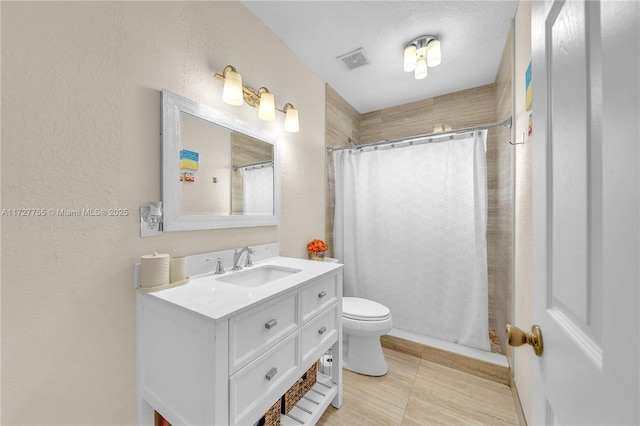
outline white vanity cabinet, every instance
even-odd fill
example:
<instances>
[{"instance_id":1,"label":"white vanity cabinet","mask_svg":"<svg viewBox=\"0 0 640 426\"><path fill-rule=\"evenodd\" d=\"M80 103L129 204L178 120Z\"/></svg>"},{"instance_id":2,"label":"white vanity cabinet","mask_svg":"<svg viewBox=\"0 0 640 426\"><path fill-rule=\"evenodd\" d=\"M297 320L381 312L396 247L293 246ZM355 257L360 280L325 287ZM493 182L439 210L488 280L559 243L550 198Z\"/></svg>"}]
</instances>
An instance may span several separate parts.
<instances>
[{"instance_id":1,"label":"white vanity cabinet","mask_svg":"<svg viewBox=\"0 0 640 426\"><path fill-rule=\"evenodd\" d=\"M331 347L333 356L333 367L328 375L319 373L317 383L291 412L291 417L283 415L282 423L286 425L314 424L330 403L339 408L342 400L341 329L342 268L338 264L328 265L299 259L277 258L275 262L300 269L302 273L256 288L249 289L219 284L214 277L199 278L182 287L151 293L137 292L137 342L138 424L153 425L155 410L173 425L254 425L271 406Z\"/></svg>"}]
</instances>

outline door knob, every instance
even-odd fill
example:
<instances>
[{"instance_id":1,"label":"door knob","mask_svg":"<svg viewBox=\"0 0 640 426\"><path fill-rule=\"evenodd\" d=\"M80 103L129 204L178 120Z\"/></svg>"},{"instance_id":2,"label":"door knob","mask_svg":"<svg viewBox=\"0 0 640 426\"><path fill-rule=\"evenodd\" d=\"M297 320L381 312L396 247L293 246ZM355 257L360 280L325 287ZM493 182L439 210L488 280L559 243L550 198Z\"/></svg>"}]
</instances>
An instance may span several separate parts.
<instances>
[{"instance_id":1,"label":"door knob","mask_svg":"<svg viewBox=\"0 0 640 426\"><path fill-rule=\"evenodd\" d=\"M543 341L541 329L538 325L532 325L531 332L527 333L515 326L508 324L506 326L506 333L509 345L515 347L520 346L524 344L528 344L533 347L534 351L537 356L541 356L543 349Z\"/></svg>"}]
</instances>

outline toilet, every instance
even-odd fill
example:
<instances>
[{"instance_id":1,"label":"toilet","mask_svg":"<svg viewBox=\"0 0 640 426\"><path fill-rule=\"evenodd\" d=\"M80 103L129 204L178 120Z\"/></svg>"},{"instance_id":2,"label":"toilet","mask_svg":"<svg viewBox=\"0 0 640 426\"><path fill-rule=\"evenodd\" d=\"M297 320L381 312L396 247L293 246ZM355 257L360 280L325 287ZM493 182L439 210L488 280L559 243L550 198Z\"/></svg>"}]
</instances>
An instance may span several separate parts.
<instances>
[{"instance_id":1,"label":"toilet","mask_svg":"<svg viewBox=\"0 0 640 426\"><path fill-rule=\"evenodd\" d=\"M343 297L342 305L343 341L343 368L358 373L371 376L381 376L387 374L388 368L381 345L380 337L391 331L393 322L390 311L386 306L371 300L354 297Z\"/></svg>"}]
</instances>

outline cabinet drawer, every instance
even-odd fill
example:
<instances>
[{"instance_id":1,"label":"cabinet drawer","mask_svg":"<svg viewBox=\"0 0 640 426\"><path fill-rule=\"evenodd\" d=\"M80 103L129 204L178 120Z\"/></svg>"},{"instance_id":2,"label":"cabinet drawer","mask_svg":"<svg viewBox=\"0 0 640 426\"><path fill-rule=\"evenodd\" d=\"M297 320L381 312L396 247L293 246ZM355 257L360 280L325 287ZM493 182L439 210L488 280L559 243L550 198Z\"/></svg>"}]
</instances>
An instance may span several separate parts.
<instances>
[{"instance_id":1,"label":"cabinet drawer","mask_svg":"<svg viewBox=\"0 0 640 426\"><path fill-rule=\"evenodd\" d=\"M254 424L274 402L281 395L295 382L299 374L299 363L298 342L300 334L298 332L290 336L263 355L230 377L230 416L231 424Z\"/></svg>"},{"instance_id":2,"label":"cabinet drawer","mask_svg":"<svg viewBox=\"0 0 640 426\"><path fill-rule=\"evenodd\" d=\"M229 322L229 368L231 374L246 365L299 327L298 302L298 291L293 291L241 314L231 318Z\"/></svg>"},{"instance_id":3,"label":"cabinet drawer","mask_svg":"<svg viewBox=\"0 0 640 426\"><path fill-rule=\"evenodd\" d=\"M323 309L335 302L338 294L338 275L333 275L321 279L304 287L302 293L302 307L303 323L305 323Z\"/></svg>"},{"instance_id":4,"label":"cabinet drawer","mask_svg":"<svg viewBox=\"0 0 640 426\"><path fill-rule=\"evenodd\" d=\"M311 362L321 357L331 343L337 340L338 336L338 331L340 327L340 319L338 315L338 304L336 303L331 308L321 315L311 321L303 327L301 349L302 347L302 365L307 365Z\"/></svg>"}]
</instances>

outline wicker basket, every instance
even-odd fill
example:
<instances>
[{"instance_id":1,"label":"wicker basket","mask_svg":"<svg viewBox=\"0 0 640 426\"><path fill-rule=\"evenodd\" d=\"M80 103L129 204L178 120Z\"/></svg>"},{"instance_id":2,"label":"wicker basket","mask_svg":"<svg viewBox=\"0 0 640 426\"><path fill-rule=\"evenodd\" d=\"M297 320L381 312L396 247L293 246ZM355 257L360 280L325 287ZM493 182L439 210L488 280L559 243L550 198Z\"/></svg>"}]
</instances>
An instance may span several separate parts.
<instances>
[{"instance_id":1,"label":"wicker basket","mask_svg":"<svg viewBox=\"0 0 640 426\"><path fill-rule=\"evenodd\" d=\"M257 426L280 426L281 422L281 413L280 415L281 407L281 401L279 398L274 405L269 409L256 425Z\"/></svg>"},{"instance_id":2,"label":"wicker basket","mask_svg":"<svg viewBox=\"0 0 640 426\"><path fill-rule=\"evenodd\" d=\"M282 398L281 411L283 414L287 414L296 404L314 385L316 383L318 367L318 362L315 362L305 373L285 394Z\"/></svg>"}]
</instances>

